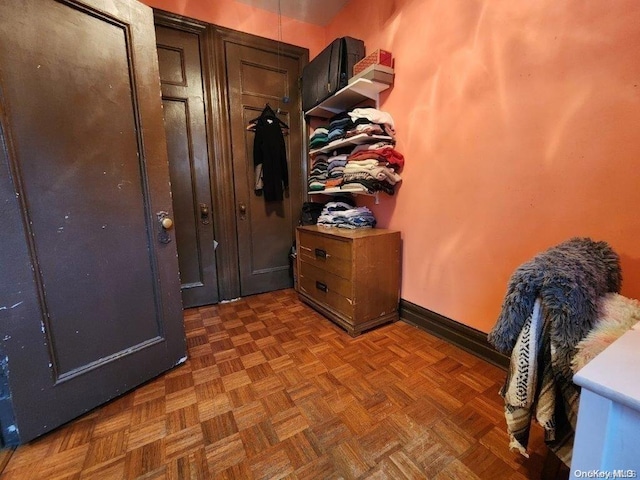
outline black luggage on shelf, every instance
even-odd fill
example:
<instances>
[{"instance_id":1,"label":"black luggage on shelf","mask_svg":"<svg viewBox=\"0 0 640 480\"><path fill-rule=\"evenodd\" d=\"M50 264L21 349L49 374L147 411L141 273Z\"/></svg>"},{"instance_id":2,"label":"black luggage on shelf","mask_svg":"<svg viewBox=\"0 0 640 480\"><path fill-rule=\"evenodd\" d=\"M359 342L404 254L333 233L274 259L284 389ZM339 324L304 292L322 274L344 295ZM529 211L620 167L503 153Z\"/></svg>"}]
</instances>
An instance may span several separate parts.
<instances>
[{"instance_id":1,"label":"black luggage on shelf","mask_svg":"<svg viewBox=\"0 0 640 480\"><path fill-rule=\"evenodd\" d=\"M308 64L304 67L302 75L302 107L305 112L314 107L343 87L347 85L349 79L353 74L353 65L365 57L364 41L350 37L342 37L335 40L329 45Z\"/></svg>"}]
</instances>

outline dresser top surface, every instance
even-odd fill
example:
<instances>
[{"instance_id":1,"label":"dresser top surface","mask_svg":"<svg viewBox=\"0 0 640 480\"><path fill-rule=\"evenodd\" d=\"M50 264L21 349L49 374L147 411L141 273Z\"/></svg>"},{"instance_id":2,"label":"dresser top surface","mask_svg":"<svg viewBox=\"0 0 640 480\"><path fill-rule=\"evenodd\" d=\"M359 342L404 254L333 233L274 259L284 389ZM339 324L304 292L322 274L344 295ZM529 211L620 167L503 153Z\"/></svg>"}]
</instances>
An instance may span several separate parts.
<instances>
[{"instance_id":1,"label":"dresser top surface","mask_svg":"<svg viewBox=\"0 0 640 480\"><path fill-rule=\"evenodd\" d=\"M364 228L350 229L334 227L326 227L314 225L308 226L300 226L296 228L301 231L311 232L336 236L350 239L392 234L399 234L400 232L396 230L376 228Z\"/></svg>"}]
</instances>

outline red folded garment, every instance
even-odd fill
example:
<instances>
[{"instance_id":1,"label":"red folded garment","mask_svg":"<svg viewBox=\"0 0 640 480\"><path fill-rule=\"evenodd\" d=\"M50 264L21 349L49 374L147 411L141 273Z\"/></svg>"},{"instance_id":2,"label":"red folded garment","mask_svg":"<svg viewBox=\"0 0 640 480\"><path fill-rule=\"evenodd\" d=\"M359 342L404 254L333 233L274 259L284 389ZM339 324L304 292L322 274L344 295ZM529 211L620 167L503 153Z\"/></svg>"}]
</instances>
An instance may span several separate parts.
<instances>
[{"instance_id":1,"label":"red folded garment","mask_svg":"<svg viewBox=\"0 0 640 480\"><path fill-rule=\"evenodd\" d=\"M397 170L400 170L404 164L404 157L391 146L387 146L372 150L365 150L359 151L349 156L349 160L353 160L376 159L381 161L385 161L391 165L397 166Z\"/></svg>"}]
</instances>

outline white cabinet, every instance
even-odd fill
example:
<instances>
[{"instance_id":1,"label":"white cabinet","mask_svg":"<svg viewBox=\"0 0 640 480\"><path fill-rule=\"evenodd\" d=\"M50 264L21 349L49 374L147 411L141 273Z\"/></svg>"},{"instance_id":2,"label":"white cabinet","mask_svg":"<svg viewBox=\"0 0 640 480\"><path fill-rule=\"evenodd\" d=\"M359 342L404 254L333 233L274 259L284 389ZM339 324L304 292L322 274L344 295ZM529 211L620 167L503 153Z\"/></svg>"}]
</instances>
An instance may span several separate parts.
<instances>
[{"instance_id":1,"label":"white cabinet","mask_svg":"<svg viewBox=\"0 0 640 480\"><path fill-rule=\"evenodd\" d=\"M574 382L582 387L571 468L571 478L587 478L585 471L610 472L611 478L637 478L640 474L640 371L637 366L640 361L640 323L623 335L574 375Z\"/></svg>"}]
</instances>

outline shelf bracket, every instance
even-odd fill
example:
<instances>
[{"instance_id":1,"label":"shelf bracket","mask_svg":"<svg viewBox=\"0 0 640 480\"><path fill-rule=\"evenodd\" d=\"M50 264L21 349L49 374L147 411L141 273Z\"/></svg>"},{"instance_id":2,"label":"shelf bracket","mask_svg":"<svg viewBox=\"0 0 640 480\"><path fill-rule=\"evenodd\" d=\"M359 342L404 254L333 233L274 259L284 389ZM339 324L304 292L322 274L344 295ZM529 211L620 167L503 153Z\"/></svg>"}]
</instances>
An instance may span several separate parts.
<instances>
[{"instance_id":1,"label":"shelf bracket","mask_svg":"<svg viewBox=\"0 0 640 480\"><path fill-rule=\"evenodd\" d=\"M377 205L379 204L379 197L378 192L376 192L373 194L374 198L374 204Z\"/></svg>"}]
</instances>

